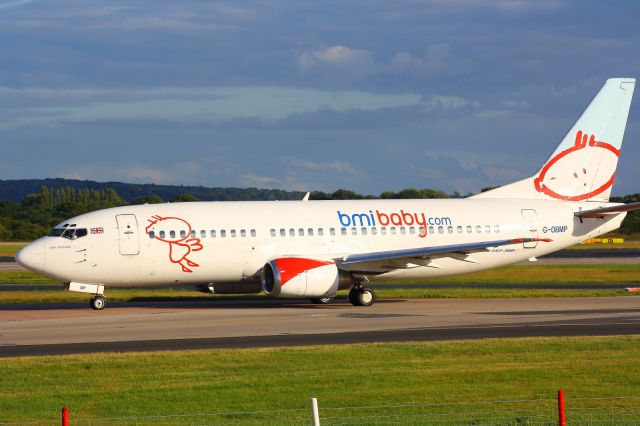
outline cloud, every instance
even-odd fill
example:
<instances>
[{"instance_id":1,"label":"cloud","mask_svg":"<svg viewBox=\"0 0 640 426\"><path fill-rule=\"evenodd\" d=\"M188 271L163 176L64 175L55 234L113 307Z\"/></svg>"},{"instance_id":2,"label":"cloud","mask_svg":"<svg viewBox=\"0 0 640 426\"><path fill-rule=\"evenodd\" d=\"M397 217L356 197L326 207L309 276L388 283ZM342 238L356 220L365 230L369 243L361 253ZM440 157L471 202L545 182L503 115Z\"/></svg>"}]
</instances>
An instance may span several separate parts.
<instances>
[{"instance_id":1,"label":"cloud","mask_svg":"<svg viewBox=\"0 0 640 426\"><path fill-rule=\"evenodd\" d=\"M297 61L298 69L304 72L319 72L340 73L344 76L355 77L362 77L374 73L377 67L371 53L365 50L354 49L341 45L338 45L304 52L298 56Z\"/></svg>"},{"instance_id":2,"label":"cloud","mask_svg":"<svg viewBox=\"0 0 640 426\"><path fill-rule=\"evenodd\" d=\"M15 0L17 1L0 2L0 9L10 8L12 7L16 7L24 5L31 3L36 0Z\"/></svg>"},{"instance_id":3,"label":"cloud","mask_svg":"<svg viewBox=\"0 0 640 426\"><path fill-rule=\"evenodd\" d=\"M107 181L112 180L139 183L148 183L165 184L201 181L204 171L203 164L194 162L183 162L171 164L163 167L150 165L139 162L133 163L129 162L124 164L88 163L78 167L69 166L67 163L64 169L58 169L55 175L60 177L72 179Z\"/></svg>"},{"instance_id":4,"label":"cloud","mask_svg":"<svg viewBox=\"0 0 640 426\"><path fill-rule=\"evenodd\" d=\"M338 160L327 162L316 162L309 160L291 157L284 157L283 160L292 166L313 171L330 171L349 174L354 174L355 172L349 162L342 160Z\"/></svg>"},{"instance_id":5,"label":"cloud","mask_svg":"<svg viewBox=\"0 0 640 426\"><path fill-rule=\"evenodd\" d=\"M61 89L57 90L36 88L14 89L0 87L0 129L37 124L104 121L136 121L165 120L186 123L211 123L242 118L251 118L268 121L281 120L296 114L309 113L325 110L344 112L356 110L375 111L387 108L398 108L422 105L422 96L409 93L388 94L357 91L325 91L313 89L301 89L282 87L216 87L140 89L136 90L122 89L101 90L97 89Z\"/></svg>"},{"instance_id":6,"label":"cloud","mask_svg":"<svg viewBox=\"0 0 640 426\"><path fill-rule=\"evenodd\" d=\"M244 185L253 187L266 188L273 188L278 181L278 179L270 177L264 176L260 176L254 173L246 173L240 177L240 182Z\"/></svg>"},{"instance_id":7,"label":"cloud","mask_svg":"<svg viewBox=\"0 0 640 426\"><path fill-rule=\"evenodd\" d=\"M391 61L390 66L391 71L397 73L406 73L420 75L436 75L451 71L453 67L457 67L462 62L453 55L448 44L436 44L428 47L424 55L420 57L414 56L406 52L400 52L394 55Z\"/></svg>"}]
</instances>

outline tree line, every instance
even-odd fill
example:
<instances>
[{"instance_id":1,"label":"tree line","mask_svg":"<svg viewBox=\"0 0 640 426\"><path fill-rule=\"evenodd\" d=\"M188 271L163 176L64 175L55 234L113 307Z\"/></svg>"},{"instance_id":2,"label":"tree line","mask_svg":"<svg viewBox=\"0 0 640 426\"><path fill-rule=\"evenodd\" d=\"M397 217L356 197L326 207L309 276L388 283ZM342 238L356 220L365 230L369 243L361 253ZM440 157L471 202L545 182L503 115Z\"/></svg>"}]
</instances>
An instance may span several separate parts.
<instances>
[{"instance_id":1,"label":"tree line","mask_svg":"<svg viewBox=\"0 0 640 426\"><path fill-rule=\"evenodd\" d=\"M75 188L71 186L53 188L43 185L37 193L26 194L21 201L5 200L0 202L0 241L30 241L47 234L51 228L69 218L92 211L118 206L172 202L200 201L200 198L190 193L181 193L167 200L154 192L127 201L120 196L114 188ZM458 198L460 194L449 195L441 191L428 188L422 189L407 188L397 192L386 191L377 196L360 194L346 189L340 189L331 193L315 191L310 194L310 199L315 200L393 199L415 199ZM625 235L640 233L640 214L636 212L629 212L618 233ZM634 194L621 197L612 197L612 201L628 203L640 201L640 194ZM297 199L302 199L303 193L299 193ZM263 199L257 196L256 200Z\"/></svg>"}]
</instances>

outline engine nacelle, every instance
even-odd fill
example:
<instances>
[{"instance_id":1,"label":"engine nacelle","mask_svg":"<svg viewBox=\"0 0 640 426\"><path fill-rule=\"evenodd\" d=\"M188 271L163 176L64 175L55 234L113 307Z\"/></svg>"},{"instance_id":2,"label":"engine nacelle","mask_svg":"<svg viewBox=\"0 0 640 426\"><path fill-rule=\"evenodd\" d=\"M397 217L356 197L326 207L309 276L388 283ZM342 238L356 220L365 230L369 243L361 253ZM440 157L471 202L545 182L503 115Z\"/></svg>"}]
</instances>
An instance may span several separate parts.
<instances>
[{"instance_id":1,"label":"engine nacelle","mask_svg":"<svg viewBox=\"0 0 640 426\"><path fill-rule=\"evenodd\" d=\"M262 275L262 288L264 292L274 297L293 298L311 298L334 297L338 290L349 288L353 281L351 273L339 270L333 262L302 258L279 258L271 261L264 265Z\"/></svg>"}]
</instances>

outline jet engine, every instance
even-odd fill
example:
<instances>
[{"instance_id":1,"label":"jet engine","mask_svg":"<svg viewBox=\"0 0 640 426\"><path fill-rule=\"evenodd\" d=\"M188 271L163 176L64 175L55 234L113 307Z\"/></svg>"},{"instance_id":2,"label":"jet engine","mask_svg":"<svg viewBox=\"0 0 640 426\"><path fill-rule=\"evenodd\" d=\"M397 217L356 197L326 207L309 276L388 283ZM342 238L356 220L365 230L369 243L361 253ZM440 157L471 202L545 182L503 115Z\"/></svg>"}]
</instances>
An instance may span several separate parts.
<instances>
[{"instance_id":1,"label":"jet engine","mask_svg":"<svg viewBox=\"0 0 640 426\"><path fill-rule=\"evenodd\" d=\"M274 297L293 298L313 298L334 297L337 291L349 288L353 282L353 278L350 272L339 270L333 262L302 258L279 258L266 263L263 268L262 277L262 288L264 292Z\"/></svg>"}]
</instances>

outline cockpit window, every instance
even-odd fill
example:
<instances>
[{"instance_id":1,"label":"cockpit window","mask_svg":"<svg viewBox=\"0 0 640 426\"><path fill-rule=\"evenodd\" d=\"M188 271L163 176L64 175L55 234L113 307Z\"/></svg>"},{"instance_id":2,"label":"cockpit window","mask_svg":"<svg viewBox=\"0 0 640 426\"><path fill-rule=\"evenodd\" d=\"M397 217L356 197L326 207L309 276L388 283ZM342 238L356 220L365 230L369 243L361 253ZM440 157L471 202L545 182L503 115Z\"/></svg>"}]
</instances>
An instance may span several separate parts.
<instances>
[{"instance_id":1,"label":"cockpit window","mask_svg":"<svg viewBox=\"0 0 640 426\"><path fill-rule=\"evenodd\" d=\"M65 232L66 228L56 228L52 229L48 235L48 236L53 237L59 237Z\"/></svg>"},{"instance_id":2,"label":"cockpit window","mask_svg":"<svg viewBox=\"0 0 640 426\"><path fill-rule=\"evenodd\" d=\"M62 237L67 239L72 240L86 236L88 233L86 228L75 228L68 227L64 228L54 228L47 236L54 237Z\"/></svg>"}]
</instances>

